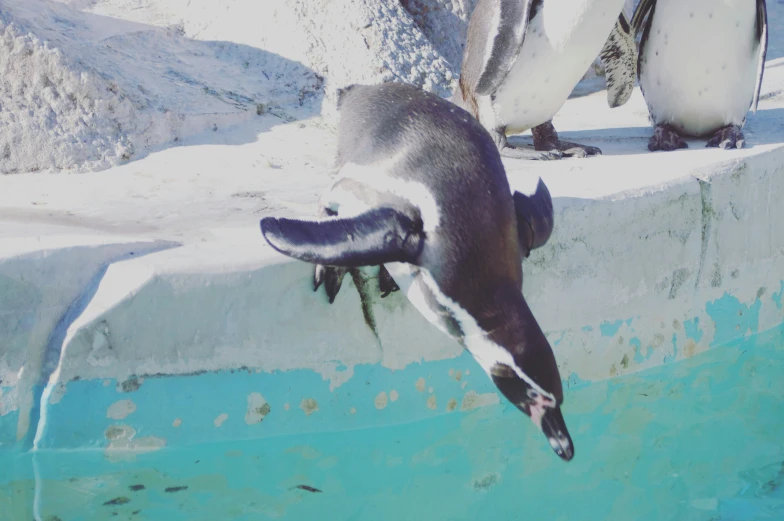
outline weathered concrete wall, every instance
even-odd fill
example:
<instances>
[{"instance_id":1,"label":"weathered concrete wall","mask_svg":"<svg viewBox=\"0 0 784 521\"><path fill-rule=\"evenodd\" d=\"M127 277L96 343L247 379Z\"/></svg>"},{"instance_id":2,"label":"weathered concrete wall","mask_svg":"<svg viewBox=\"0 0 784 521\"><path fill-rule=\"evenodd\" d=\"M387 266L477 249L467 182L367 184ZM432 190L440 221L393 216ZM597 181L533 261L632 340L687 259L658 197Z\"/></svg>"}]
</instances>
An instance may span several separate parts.
<instances>
[{"instance_id":1,"label":"weathered concrete wall","mask_svg":"<svg viewBox=\"0 0 784 521\"><path fill-rule=\"evenodd\" d=\"M311 266L286 259L267 247L253 229L206 244L178 245L122 240L77 249L40 243L29 253L5 253L0 265L4 289L4 351L0 359L2 443L32 443L36 434L41 448L103 441L103 421L67 422L57 404L82 382L103 382L124 392L161 377L238 369L272 375L289 372L314 383L311 397L298 390L289 397L291 407L324 407L332 395L343 404L359 380L373 382L377 375L403 371L414 381L427 375L410 367L440 367L471 374L470 386L446 391L452 377L432 376L433 400L440 411L451 400L497 403L498 397L472 358L418 315L400 293L372 303L380 339L365 326L357 293L348 282L333 305L310 289ZM641 192L592 200L556 199L556 230L548 244L526 261L524 291L555 350L567 387L585 381L597 381L686 358L712 347L784 323L784 236L777 224L784 221L784 207L777 203L784 192L784 147L728 162ZM92 258L94 268L78 270L60 257ZM528 192L532 180L510 169L512 184ZM432 413L424 396L422 407L405 413L412 419ZM378 400L389 399L390 388Z\"/></svg>"}]
</instances>

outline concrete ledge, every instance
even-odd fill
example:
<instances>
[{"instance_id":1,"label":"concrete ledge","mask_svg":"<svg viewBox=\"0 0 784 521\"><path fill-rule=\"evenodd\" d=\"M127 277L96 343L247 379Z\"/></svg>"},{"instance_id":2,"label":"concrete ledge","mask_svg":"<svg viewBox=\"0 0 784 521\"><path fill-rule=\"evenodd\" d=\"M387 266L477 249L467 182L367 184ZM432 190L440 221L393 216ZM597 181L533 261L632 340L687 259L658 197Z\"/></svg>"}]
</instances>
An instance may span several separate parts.
<instances>
[{"instance_id":1,"label":"concrete ledge","mask_svg":"<svg viewBox=\"0 0 784 521\"><path fill-rule=\"evenodd\" d=\"M500 401L472 359L418 315L399 294L372 303L380 338L364 324L360 301L350 282L332 306L310 288L311 267L282 257L264 245L253 226L208 242L179 244L100 237L82 239L60 238L60 243L8 250L19 241L6 240L0 270L9 299L2 362L2 443L36 444L42 448L108 445L105 422L114 392L135 391L142 382L152 394L138 395L141 402L154 404L160 377L243 370L251 376L185 378L176 386L191 389L179 397L167 393L155 416L171 428L173 413L196 414L197 402L221 402L214 386L246 385L256 371L263 374L253 384L266 403L293 408L319 408L322 420L308 427L298 422L265 428L264 436L313 428L336 429L410 421L476 400L486 405ZM525 263L524 291L554 347L567 387L616 376L678 360L784 322L784 237L776 224L784 221L784 209L778 202L784 191L784 146L732 159L644 190L593 199L555 198L557 226L551 241ZM396 412L355 420L350 411L392 402L393 389L402 400ZM537 177L511 166L510 177L517 188L529 191ZM206 442L221 432L195 431L181 441ZM467 388L454 377L458 371L472 374ZM156 433L152 424L131 424L127 426ZM595 167L614 158L579 163ZM424 378L425 392L416 389L418 378Z\"/></svg>"}]
</instances>

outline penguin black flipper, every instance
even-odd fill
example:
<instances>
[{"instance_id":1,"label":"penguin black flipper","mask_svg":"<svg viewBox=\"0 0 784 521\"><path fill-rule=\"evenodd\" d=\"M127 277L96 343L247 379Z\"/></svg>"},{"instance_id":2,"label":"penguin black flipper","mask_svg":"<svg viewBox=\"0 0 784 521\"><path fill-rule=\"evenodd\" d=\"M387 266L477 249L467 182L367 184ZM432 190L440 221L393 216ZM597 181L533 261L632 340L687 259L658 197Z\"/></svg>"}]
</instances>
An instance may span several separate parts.
<instances>
[{"instance_id":1,"label":"penguin black flipper","mask_svg":"<svg viewBox=\"0 0 784 521\"><path fill-rule=\"evenodd\" d=\"M515 191L513 196L517 221L520 244L524 257L528 257L531 251L544 245L552 233L554 226L554 216L552 200L548 189L540 177L535 193L530 196Z\"/></svg>"},{"instance_id":2,"label":"penguin black flipper","mask_svg":"<svg viewBox=\"0 0 784 521\"><path fill-rule=\"evenodd\" d=\"M622 11L605 45L600 53L600 57L605 69L605 74L607 89L607 97L609 108L615 108L624 105L630 98L634 88L635 78L637 67L637 52L634 35L625 16Z\"/></svg>"},{"instance_id":3,"label":"penguin black flipper","mask_svg":"<svg viewBox=\"0 0 784 521\"><path fill-rule=\"evenodd\" d=\"M755 92L751 106L752 112L756 113L760 94L766 59L768 43L768 31L766 0L756 0L757 11L756 30L756 38L760 46L760 62L758 68Z\"/></svg>"},{"instance_id":4,"label":"penguin black flipper","mask_svg":"<svg viewBox=\"0 0 784 521\"><path fill-rule=\"evenodd\" d=\"M349 218L331 218L315 220L307 220L267 217L261 220L260 226L263 236L276 251L299 260L316 264L346 268L354 268L379 265L389 262L415 263L424 245L424 234L421 223L396 210L389 208L377 208Z\"/></svg>"},{"instance_id":5,"label":"penguin black flipper","mask_svg":"<svg viewBox=\"0 0 784 521\"><path fill-rule=\"evenodd\" d=\"M501 84L511 69L521 49L532 9L543 0L479 0L469 22L467 37L466 48L487 49L491 47L491 52L465 53L460 76L471 85L463 86L479 95L489 95ZM493 32L481 29L481 27L490 27L493 23L497 24L498 29L492 42L487 41Z\"/></svg>"}]
</instances>

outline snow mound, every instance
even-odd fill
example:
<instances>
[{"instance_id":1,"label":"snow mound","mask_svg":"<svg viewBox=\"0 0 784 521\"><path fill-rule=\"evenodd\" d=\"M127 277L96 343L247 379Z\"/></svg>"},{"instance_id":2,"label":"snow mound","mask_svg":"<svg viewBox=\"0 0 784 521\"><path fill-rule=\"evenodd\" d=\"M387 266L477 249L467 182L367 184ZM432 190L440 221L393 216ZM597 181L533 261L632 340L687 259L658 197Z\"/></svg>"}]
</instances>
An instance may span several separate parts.
<instances>
[{"instance_id":1,"label":"snow mound","mask_svg":"<svg viewBox=\"0 0 784 521\"><path fill-rule=\"evenodd\" d=\"M156 146L177 141L183 137L245 121L269 110L286 118L288 109L319 100L323 79L305 66L259 49L230 42L200 41L187 38L179 27L162 28L82 12L66 5L38 0L9 0L0 12L0 100L0 173L65 169L81 171L103 169L138 156Z\"/></svg>"}]
</instances>

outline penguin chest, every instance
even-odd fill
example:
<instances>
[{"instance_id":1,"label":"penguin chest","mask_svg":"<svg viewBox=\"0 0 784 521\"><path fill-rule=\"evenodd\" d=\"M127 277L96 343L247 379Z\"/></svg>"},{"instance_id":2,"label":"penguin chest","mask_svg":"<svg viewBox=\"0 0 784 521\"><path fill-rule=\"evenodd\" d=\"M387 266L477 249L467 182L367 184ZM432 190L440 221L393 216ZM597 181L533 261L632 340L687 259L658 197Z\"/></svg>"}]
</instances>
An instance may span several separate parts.
<instances>
[{"instance_id":1,"label":"penguin chest","mask_svg":"<svg viewBox=\"0 0 784 521\"><path fill-rule=\"evenodd\" d=\"M624 0L544 0L541 8L529 22L522 47L516 61L502 84L494 93L493 106L498 127L505 126L510 134L524 131L550 120L563 105L576 85L586 72L603 47L623 7Z\"/></svg>"},{"instance_id":2,"label":"penguin chest","mask_svg":"<svg viewBox=\"0 0 784 521\"><path fill-rule=\"evenodd\" d=\"M457 306L449 298L442 294L429 273L427 269L403 263L385 263L385 267L403 293L418 312L429 322L442 332L461 342L463 334L461 326L456 317Z\"/></svg>"},{"instance_id":3,"label":"penguin chest","mask_svg":"<svg viewBox=\"0 0 784 521\"><path fill-rule=\"evenodd\" d=\"M640 84L654 124L670 124L682 134L701 137L727 125L742 125L753 99L759 62L759 44L755 38L756 0L658 0L640 61Z\"/></svg>"}]
</instances>

